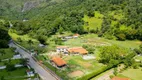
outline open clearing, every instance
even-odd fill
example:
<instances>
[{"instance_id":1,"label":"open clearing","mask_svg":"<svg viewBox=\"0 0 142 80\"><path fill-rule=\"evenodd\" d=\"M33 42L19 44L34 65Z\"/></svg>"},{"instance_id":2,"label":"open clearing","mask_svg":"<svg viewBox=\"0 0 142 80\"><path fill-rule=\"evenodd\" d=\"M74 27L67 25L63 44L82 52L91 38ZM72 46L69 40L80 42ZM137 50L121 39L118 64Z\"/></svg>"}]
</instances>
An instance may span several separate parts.
<instances>
[{"instance_id":1,"label":"open clearing","mask_svg":"<svg viewBox=\"0 0 142 80\"><path fill-rule=\"evenodd\" d=\"M121 47L128 48L132 48L132 49L140 47L139 46L142 42L137 40L130 41L130 40L123 41L111 40L110 40L103 38L98 37L96 34L89 34L87 35L83 35L79 38L75 39L71 39L65 42L64 41L64 45L73 47L76 46L90 45L97 46L106 46L117 45Z\"/></svg>"},{"instance_id":2,"label":"open clearing","mask_svg":"<svg viewBox=\"0 0 142 80\"><path fill-rule=\"evenodd\" d=\"M90 16L89 18L86 14L83 19L86 23L84 26L84 29L87 30L93 30L100 29L103 21L102 19L103 17L102 13L101 15L100 12L97 11L96 10L94 15L96 16L90 18Z\"/></svg>"}]
</instances>

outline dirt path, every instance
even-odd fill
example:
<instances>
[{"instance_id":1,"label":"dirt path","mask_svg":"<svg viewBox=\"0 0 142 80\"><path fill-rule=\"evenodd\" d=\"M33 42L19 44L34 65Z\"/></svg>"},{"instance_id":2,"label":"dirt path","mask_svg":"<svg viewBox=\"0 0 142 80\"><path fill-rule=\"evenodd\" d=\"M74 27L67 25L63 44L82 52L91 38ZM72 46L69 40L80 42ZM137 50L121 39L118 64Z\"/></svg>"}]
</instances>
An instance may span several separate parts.
<instances>
[{"instance_id":1,"label":"dirt path","mask_svg":"<svg viewBox=\"0 0 142 80\"><path fill-rule=\"evenodd\" d=\"M111 69L111 70L107 72L100 77L95 80L111 80L110 75L113 75L114 69ZM125 67L124 66L122 63L121 66L117 67L117 70L118 72Z\"/></svg>"},{"instance_id":2,"label":"dirt path","mask_svg":"<svg viewBox=\"0 0 142 80\"><path fill-rule=\"evenodd\" d=\"M115 71L113 69L111 70L103 75L103 76L100 77L96 80L111 80L110 77L110 75L113 75L113 71Z\"/></svg>"}]
</instances>

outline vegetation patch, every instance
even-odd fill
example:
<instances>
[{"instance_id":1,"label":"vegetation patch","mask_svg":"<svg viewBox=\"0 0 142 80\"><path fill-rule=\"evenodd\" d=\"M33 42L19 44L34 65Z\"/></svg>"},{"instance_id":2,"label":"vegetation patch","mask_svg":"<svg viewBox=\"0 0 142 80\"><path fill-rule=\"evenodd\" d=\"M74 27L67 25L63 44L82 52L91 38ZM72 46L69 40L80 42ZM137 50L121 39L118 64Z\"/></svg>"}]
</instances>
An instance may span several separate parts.
<instances>
[{"instance_id":1,"label":"vegetation patch","mask_svg":"<svg viewBox=\"0 0 142 80\"><path fill-rule=\"evenodd\" d=\"M72 72L67 75L72 78L82 76L84 73L82 71L78 70L73 72Z\"/></svg>"},{"instance_id":2,"label":"vegetation patch","mask_svg":"<svg viewBox=\"0 0 142 80\"><path fill-rule=\"evenodd\" d=\"M133 69L129 68L131 69L127 69L121 73L122 75L132 79L133 80L141 80L142 78L141 73L142 75L142 69L141 71L142 68L137 69Z\"/></svg>"},{"instance_id":3,"label":"vegetation patch","mask_svg":"<svg viewBox=\"0 0 142 80\"><path fill-rule=\"evenodd\" d=\"M101 14L97 11L95 11L94 17L90 17L86 15L85 14L83 20L85 21L84 28L87 32L88 30L88 32L98 30L96 29L100 30L103 20L102 21L103 15Z\"/></svg>"}]
</instances>

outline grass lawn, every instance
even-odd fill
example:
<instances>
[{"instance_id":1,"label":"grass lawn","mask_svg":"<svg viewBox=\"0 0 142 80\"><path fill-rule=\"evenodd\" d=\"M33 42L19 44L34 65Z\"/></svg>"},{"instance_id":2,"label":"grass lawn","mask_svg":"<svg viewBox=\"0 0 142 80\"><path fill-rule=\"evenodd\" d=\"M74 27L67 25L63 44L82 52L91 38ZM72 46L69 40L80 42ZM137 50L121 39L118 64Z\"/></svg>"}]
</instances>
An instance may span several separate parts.
<instances>
[{"instance_id":1,"label":"grass lawn","mask_svg":"<svg viewBox=\"0 0 142 80\"><path fill-rule=\"evenodd\" d=\"M74 56L68 56L64 57L64 59L68 64L68 66L69 64L71 69L73 69L70 71L80 70L84 72L85 74L90 73L93 69L97 69L96 70L101 68L99 67L105 66L102 64L97 62L95 59L91 60L84 60L81 55L76 55Z\"/></svg>"},{"instance_id":2,"label":"grass lawn","mask_svg":"<svg viewBox=\"0 0 142 80\"><path fill-rule=\"evenodd\" d=\"M12 33L9 29L8 35L9 34L13 40L17 40L17 38L21 38L21 40L26 41L30 40L38 42L37 41L37 40L32 38L27 35L17 35L16 33Z\"/></svg>"},{"instance_id":3,"label":"grass lawn","mask_svg":"<svg viewBox=\"0 0 142 80\"><path fill-rule=\"evenodd\" d=\"M94 17L91 17L91 18L86 15L85 14L83 19L86 23L87 21L87 24L84 24L84 26L85 30L89 29L90 30L96 30L97 28L100 29L103 21L102 19L103 17L104 16L97 11L95 11Z\"/></svg>"},{"instance_id":4,"label":"grass lawn","mask_svg":"<svg viewBox=\"0 0 142 80\"><path fill-rule=\"evenodd\" d=\"M13 50L9 48L5 48L7 49L0 49L1 53L4 53L2 54L4 55L0 54L0 58L1 60L6 59L12 58L14 54L15 54Z\"/></svg>"},{"instance_id":5,"label":"grass lawn","mask_svg":"<svg viewBox=\"0 0 142 80\"><path fill-rule=\"evenodd\" d=\"M121 75L125 76L133 80L142 80L142 68L138 68L140 69L128 69L124 71L119 75Z\"/></svg>"},{"instance_id":6,"label":"grass lawn","mask_svg":"<svg viewBox=\"0 0 142 80\"><path fill-rule=\"evenodd\" d=\"M74 46L80 46L81 47L83 45L93 45L97 46L108 45L113 45L111 44L117 45L121 47L128 48L138 48L141 43L142 45L142 42L137 40L131 40L133 41L128 40L124 41L110 40L103 38L98 37L96 34L86 34L88 35L84 35L80 36L83 38L72 39L68 40L69 41L64 42L64 45L73 47Z\"/></svg>"},{"instance_id":7,"label":"grass lawn","mask_svg":"<svg viewBox=\"0 0 142 80\"><path fill-rule=\"evenodd\" d=\"M109 42L113 44L117 45L121 47L128 48L133 48L131 49L138 48L141 43L142 45L142 42L137 40L130 41L130 40L123 41L111 40L106 40Z\"/></svg>"},{"instance_id":8,"label":"grass lawn","mask_svg":"<svg viewBox=\"0 0 142 80\"><path fill-rule=\"evenodd\" d=\"M15 71L8 72L5 70L1 70L0 73L0 77L3 76L5 77L3 78L7 78L8 80L20 80L18 79L22 80L25 80L21 77L23 77L27 75L26 72L26 70L29 68L21 68L14 70ZM17 79L16 78L17 76ZM18 78L18 77L19 77L20 78Z\"/></svg>"}]
</instances>

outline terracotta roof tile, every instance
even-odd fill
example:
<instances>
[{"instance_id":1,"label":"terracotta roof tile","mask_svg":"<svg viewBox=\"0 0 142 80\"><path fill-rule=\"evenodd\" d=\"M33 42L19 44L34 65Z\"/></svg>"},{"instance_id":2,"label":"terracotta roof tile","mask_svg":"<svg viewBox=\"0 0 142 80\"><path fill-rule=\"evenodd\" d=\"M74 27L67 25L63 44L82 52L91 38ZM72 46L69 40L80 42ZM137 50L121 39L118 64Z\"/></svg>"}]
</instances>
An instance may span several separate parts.
<instances>
[{"instance_id":1,"label":"terracotta roof tile","mask_svg":"<svg viewBox=\"0 0 142 80\"><path fill-rule=\"evenodd\" d=\"M131 80L128 78L122 78L118 77L114 77L110 80Z\"/></svg>"},{"instance_id":2,"label":"terracotta roof tile","mask_svg":"<svg viewBox=\"0 0 142 80\"><path fill-rule=\"evenodd\" d=\"M87 50L81 47L73 47L75 48L71 48L67 50L71 53L78 53L83 54L87 54L89 52Z\"/></svg>"},{"instance_id":3,"label":"terracotta roof tile","mask_svg":"<svg viewBox=\"0 0 142 80\"><path fill-rule=\"evenodd\" d=\"M72 36L81 36L79 34L75 34Z\"/></svg>"},{"instance_id":4,"label":"terracotta roof tile","mask_svg":"<svg viewBox=\"0 0 142 80\"><path fill-rule=\"evenodd\" d=\"M57 66L61 66L66 65L66 62L59 57L53 57L52 60Z\"/></svg>"}]
</instances>

